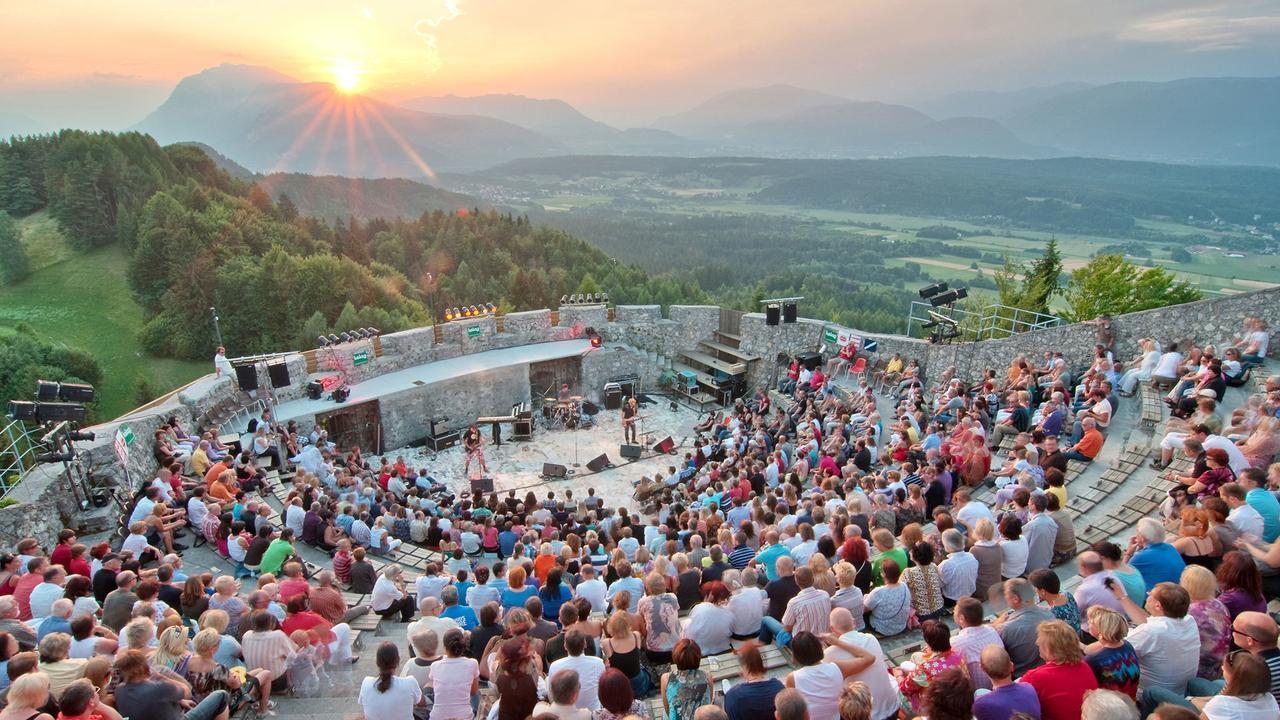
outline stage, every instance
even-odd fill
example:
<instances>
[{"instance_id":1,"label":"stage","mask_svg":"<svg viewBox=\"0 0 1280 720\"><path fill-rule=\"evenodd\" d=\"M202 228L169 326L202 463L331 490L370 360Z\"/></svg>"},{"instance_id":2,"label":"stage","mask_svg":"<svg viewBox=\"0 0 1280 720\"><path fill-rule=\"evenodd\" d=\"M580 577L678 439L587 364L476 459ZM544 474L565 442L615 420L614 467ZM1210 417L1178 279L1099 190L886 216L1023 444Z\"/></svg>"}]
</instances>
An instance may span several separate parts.
<instances>
[{"instance_id":1,"label":"stage","mask_svg":"<svg viewBox=\"0 0 1280 720\"><path fill-rule=\"evenodd\" d=\"M593 487L611 509L621 505L633 511L637 509L632 497L634 484L643 476L667 475L667 467L681 463L685 453L693 450L693 425L706 416L681 404L672 412L669 397L652 393L647 396L654 401L640 408L640 414L648 416L638 429L646 451L640 460L625 461L618 452L623 435L619 411L600 409L594 427L576 430L546 430L542 414L538 412L532 441L511 441L511 424L502 425L502 446L492 445L491 425L480 426L485 441L484 452L495 490L502 492L516 488L520 497L532 489L541 501L551 489L561 498L565 489L572 489L575 498L585 497L587 488ZM424 469L457 493L470 489L470 480L463 472L465 452L459 445L440 452L434 460L421 448L403 448L383 454L393 461L402 455L410 467ZM562 479L544 480L541 476L544 462L564 465L572 474ZM589 471L587 463L602 454L606 454L615 467L596 472ZM651 446L669 436L675 441L675 455L654 453ZM479 471L474 462L471 469L473 477Z\"/></svg>"}]
</instances>

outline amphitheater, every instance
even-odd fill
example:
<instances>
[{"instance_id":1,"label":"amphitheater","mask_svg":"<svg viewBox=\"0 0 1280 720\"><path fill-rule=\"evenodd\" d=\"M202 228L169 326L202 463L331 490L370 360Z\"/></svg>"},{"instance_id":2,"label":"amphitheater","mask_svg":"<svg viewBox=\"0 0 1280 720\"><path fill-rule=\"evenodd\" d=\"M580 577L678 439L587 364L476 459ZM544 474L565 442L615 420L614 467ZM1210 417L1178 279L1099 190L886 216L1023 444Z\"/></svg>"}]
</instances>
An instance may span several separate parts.
<instances>
[{"instance_id":1,"label":"amphitheater","mask_svg":"<svg viewBox=\"0 0 1280 720\"><path fill-rule=\"evenodd\" d=\"M1086 368L1092 358L1096 327L1085 322L977 342L934 345L904 336L868 333L815 319L769 326L761 313L742 314L707 306L618 306L598 305L483 316L395 333L332 349L281 353L291 382L271 392L276 421L296 421L303 432L320 423L340 445L360 443L370 457L407 455L459 493L469 489L459 448L428 454L420 447L434 433L460 429L481 416L509 416L517 403L535 408L563 382L602 410L594 427L571 431L547 430L537 412L532 440L487 447L496 490L572 491L580 497L589 485L598 489L608 507L629 507L631 487L641 475L662 474L691 448L693 422L718 406L709 375L730 369L748 398L777 378L779 356L819 351L832 358L834 338L858 337L864 347L873 341L876 352L865 354L868 372L894 354L921 363L927 388L952 366L959 377L974 382L985 368L1002 369L1018 354L1037 362L1046 351L1063 351L1072 368ZM1139 519L1153 515L1172 483L1148 465L1164 432L1169 411L1145 382L1135 397L1120 400L1102 452L1092 464L1071 463L1067 486L1078 549L1108 538L1124 546ZM220 433L238 434L266 407L265 391L241 392L232 378L210 374L139 409L92 428L97 440L79 444L87 452L96 491L127 499L153 477L157 466L148 439L167 417L177 416L187 428L217 427ZM1218 345L1238 334L1243 317L1260 316L1272 327L1280 326L1280 290L1276 288L1115 317L1115 357L1127 362L1140 338ZM0 535L9 547L17 538L34 537L50 548L62 527L79 528L82 543L109 537L118 544L121 506L80 509L59 466L40 466L28 473L10 495L18 504L0 509ZM277 715L333 720L361 717L356 695L362 678L376 673L373 649L383 640L395 641L407 658L404 625L367 614L353 625L363 657L350 669L329 672L329 683L315 697L280 697ZM649 425L641 458L619 457L620 431L607 385L624 382L644 398ZM392 556L371 556L376 567L395 561L405 568L410 582L441 554L407 542ZM231 562L206 545L184 551L185 572L228 573ZM352 394L343 402L308 396L307 384L342 373ZM1229 388L1221 409L1225 417L1259 391L1270 372L1264 366L1246 386ZM892 666L922 647L918 630L881 640ZM725 688L737 683L741 670L731 655L704 660L704 665ZM112 442L122 424L137 438L127 451L128 482ZM311 573L330 566L329 555L299 542L296 547ZM772 647L764 654L770 676L781 676L792 669L789 655ZM266 499L279 528L282 499L290 487L286 475ZM1067 592L1080 582L1073 561L1055 567ZM543 479L539 470L545 462L574 468L565 479ZM676 457L652 451L651 444L670 436ZM859 378L845 374L833 379L838 389L856 386ZM664 717L660 698L647 699L652 717ZM989 481L974 496L989 503L994 493ZM880 412L891 417L893 399L880 397ZM588 464L603 453L611 465L596 470ZM684 393L684 382L702 385L699 393ZM351 594L349 604L367 603L369 598ZM265 390L270 378L262 372L258 385ZM594 348L588 331L603 341Z\"/></svg>"}]
</instances>

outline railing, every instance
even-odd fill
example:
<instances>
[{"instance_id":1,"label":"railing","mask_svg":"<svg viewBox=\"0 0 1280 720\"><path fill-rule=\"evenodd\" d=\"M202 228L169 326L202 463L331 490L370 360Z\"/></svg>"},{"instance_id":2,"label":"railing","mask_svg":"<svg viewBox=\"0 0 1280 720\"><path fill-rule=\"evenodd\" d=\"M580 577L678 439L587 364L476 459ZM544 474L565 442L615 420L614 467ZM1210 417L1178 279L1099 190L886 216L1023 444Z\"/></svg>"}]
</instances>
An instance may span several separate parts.
<instances>
[{"instance_id":1,"label":"railing","mask_svg":"<svg viewBox=\"0 0 1280 720\"><path fill-rule=\"evenodd\" d=\"M37 429L23 421L12 420L0 430L0 498L6 497L18 484L25 473L36 465L36 455L44 451L39 442L39 437L36 433Z\"/></svg>"},{"instance_id":2,"label":"railing","mask_svg":"<svg viewBox=\"0 0 1280 720\"><path fill-rule=\"evenodd\" d=\"M913 301L907 324L906 336L920 338L929 337L937 324L934 314L950 319L955 328L939 327L944 335L951 330L959 340L972 341L1009 337L1014 334L1064 325L1065 321L1061 317L1000 304L992 304L976 309L966 309L962 307L933 307L928 302Z\"/></svg>"}]
</instances>

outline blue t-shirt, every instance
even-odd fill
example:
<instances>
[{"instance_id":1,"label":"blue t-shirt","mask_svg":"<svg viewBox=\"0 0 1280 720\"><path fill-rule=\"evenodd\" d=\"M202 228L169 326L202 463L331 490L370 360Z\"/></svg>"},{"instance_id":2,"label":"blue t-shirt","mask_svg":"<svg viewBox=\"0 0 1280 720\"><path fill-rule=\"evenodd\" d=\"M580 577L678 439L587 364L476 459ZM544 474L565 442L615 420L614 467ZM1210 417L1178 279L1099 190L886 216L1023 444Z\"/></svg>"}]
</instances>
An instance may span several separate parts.
<instances>
[{"instance_id":1,"label":"blue t-shirt","mask_svg":"<svg viewBox=\"0 0 1280 720\"><path fill-rule=\"evenodd\" d=\"M729 720L758 720L771 717L774 712L774 700L776 695L784 689L783 683L775 678L768 678L760 681L739 683L729 690L724 699L724 708Z\"/></svg>"},{"instance_id":2,"label":"blue t-shirt","mask_svg":"<svg viewBox=\"0 0 1280 720\"><path fill-rule=\"evenodd\" d=\"M758 564L763 564L765 568L767 578L771 581L777 578L776 562L778 558L784 555L789 555L787 549L780 544L775 544L767 547L759 552L756 557Z\"/></svg>"},{"instance_id":3,"label":"blue t-shirt","mask_svg":"<svg viewBox=\"0 0 1280 720\"><path fill-rule=\"evenodd\" d=\"M558 623L559 612L562 605L566 602L572 599L572 593L569 587L563 584L559 585L559 592L556 597L550 597L550 591L540 591L539 596L543 604L543 618Z\"/></svg>"},{"instance_id":4,"label":"blue t-shirt","mask_svg":"<svg viewBox=\"0 0 1280 720\"><path fill-rule=\"evenodd\" d=\"M1253 488L1246 495L1246 502L1262 516L1264 525L1263 540L1268 543L1274 542L1280 534L1280 502L1273 493L1261 488Z\"/></svg>"},{"instance_id":5,"label":"blue t-shirt","mask_svg":"<svg viewBox=\"0 0 1280 720\"><path fill-rule=\"evenodd\" d=\"M506 557L511 555L517 542L520 538L515 532L509 531L504 531L499 534L499 546L501 554Z\"/></svg>"},{"instance_id":6,"label":"blue t-shirt","mask_svg":"<svg viewBox=\"0 0 1280 720\"><path fill-rule=\"evenodd\" d=\"M455 620L462 629L470 631L476 627L478 623L477 617L475 611L468 606L454 605L444 609L441 613L441 617L449 618Z\"/></svg>"},{"instance_id":7,"label":"blue t-shirt","mask_svg":"<svg viewBox=\"0 0 1280 720\"><path fill-rule=\"evenodd\" d=\"M501 598L501 606L504 611L514 608L523 608L526 600L537 593L537 587L527 585L519 590L514 590L508 587L502 591Z\"/></svg>"},{"instance_id":8,"label":"blue t-shirt","mask_svg":"<svg viewBox=\"0 0 1280 720\"><path fill-rule=\"evenodd\" d=\"M1185 567L1185 562L1174 547L1167 543L1150 544L1136 552L1131 558L1130 565L1141 572L1148 594L1161 582L1179 583L1181 574Z\"/></svg>"},{"instance_id":9,"label":"blue t-shirt","mask_svg":"<svg viewBox=\"0 0 1280 720\"><path fill-rule=\"evenodd\" d=\"M1040 717L1041 710L1039 700L1034 687L1016 682L997 689L974 700L972 711L975 720L1008 720L1015 712L1024 712L1036 718Z\"/></svg>"}]
</instances>

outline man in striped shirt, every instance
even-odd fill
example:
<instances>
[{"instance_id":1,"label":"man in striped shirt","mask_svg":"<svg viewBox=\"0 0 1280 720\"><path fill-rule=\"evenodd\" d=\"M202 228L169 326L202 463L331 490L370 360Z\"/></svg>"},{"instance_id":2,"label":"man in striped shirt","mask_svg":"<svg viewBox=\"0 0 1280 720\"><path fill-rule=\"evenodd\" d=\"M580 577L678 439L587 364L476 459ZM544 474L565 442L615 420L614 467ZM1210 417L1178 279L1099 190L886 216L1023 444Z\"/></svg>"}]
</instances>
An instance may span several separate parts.
<instances>
[{"instance_id":1,"label":"man in striped shirt","mask_svg":"<svg viewBox=\"0 0 1280 720\"><path fill-rule=\"evenodd\" d=\"M734 536L735 548L728 554L728 562L735 569L741 570L745 568L755 556L755 552L747 543L747 538L744 532L738 531Z\"/></svg>"},{"instance_id":2,"label":"man in striped shirt","mask_svg":"<svg viewBox=\"0 0 1280 720\"><path fill-rule=\"evenodd\" d=\"M763 618L761 636L771 635L780 647L788 645L792 636L802 631L809 632L820 637L830 631L829 621L831 610L830 596L824 591L813 586L814 579L812 571L806 565L795 569L794 578L800 590L788 603L781 622L767 615Z\"/></svg>"}]
</instances>

